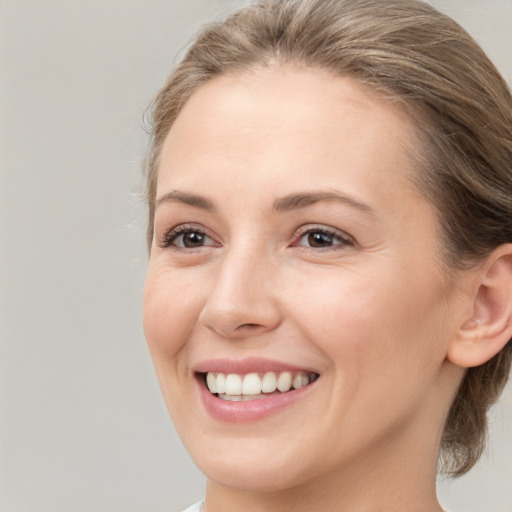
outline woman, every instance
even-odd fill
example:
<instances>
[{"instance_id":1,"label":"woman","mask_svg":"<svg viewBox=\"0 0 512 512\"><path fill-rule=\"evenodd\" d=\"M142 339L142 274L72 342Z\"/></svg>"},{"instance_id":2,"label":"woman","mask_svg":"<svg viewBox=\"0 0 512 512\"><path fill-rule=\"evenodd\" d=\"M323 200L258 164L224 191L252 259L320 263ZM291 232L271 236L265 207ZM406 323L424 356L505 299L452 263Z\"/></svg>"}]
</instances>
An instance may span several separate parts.
<instances>
[{"instance_id":1,"label":"woman","mask_svg":"<svg viewBox=\"0 0 512 512\"><path fill-rule=\"evenodd\" d=\"M446 473L458 476L472 468L483 450L487 409L498 398L509 373L512 349L512 99L503 79L473 40L458 25L423 2L412 0L264 0L204 29L153 102L153 140L147 167L150 259L144 297L145 332L167 406L186 448L207 478L204 511L441 511L434 489L439 455Z\"/></svg>"}]
</instances>

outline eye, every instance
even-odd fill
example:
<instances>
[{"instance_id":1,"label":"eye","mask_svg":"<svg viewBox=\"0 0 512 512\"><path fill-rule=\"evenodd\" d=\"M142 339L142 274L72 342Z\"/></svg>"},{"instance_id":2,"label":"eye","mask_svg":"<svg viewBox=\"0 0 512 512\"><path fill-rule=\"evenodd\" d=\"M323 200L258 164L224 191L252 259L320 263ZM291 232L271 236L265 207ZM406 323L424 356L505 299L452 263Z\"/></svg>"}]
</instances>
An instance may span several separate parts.
<instances>
[{"instance_id":1,"label":"eye","mask_svg":"<svg viewBox=\"0 0 512 512\"><path fill-rule=\"evenodd\" d=\"M335 229L323 227L307 227L305 228L301 228L297 234L298 241L297 241L296 245L307 248L316 249L342 248L348 246L355 246L354 242L350 237Z\"/></svg>"},{"instance_id":2,"label":"eye","mask_svg":"<svg viewBox=\"0 0 512 512\"><path fill-rule=\"evenodd\" d=\"M183 225L175 228L170 231L164 236L159 245L162 248L166 248L173 247L179 249L191 249L200 248L206 246L219 246L216 242L202 230L196 227Z\"/></svg>"}]
</instances>

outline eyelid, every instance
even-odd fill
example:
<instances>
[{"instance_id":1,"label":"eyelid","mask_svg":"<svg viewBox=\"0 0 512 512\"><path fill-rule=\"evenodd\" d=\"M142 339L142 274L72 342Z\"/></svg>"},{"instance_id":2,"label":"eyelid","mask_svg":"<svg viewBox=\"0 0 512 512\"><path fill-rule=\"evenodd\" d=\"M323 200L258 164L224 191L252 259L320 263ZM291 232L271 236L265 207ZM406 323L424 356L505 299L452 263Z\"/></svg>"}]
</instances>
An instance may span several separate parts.
<instances>
[{"instance_id":1,"label":"eyelid","mask_svg":"<svg viewBox=\"0 0 512 512\"><path fill-rule=\"evenodd\" d=\"M157 246L163 249L171 248L183 251L195 251L204 247L219 247L220 243L216 242L214 236L205 228L201 225L196 223L187 223L183 224L179 224L164 231L163 235L160 237ZM180 236L192 232L198 233L213 241L213 243L197 247L182 247L174 244L173 242Z\"/></svg>"},{"instance_id":2,"label":"eyelid","mask_svg":"<svg viewBox=\"0 0 512 512\"><path fill-rule=\"evenodd\" d=\"M308 249L316 251L329 250L335 250L344 247L349 246L353 247L357 245L357 243L354 238L344 231L328 226L320 224L308 224L297 229L294 234L292 245L296 246L302 237L313 232L319 232L330 235L338 239L342 242L325 248L316 248L304 246L299 246L304 249Z\"/></svg>"}]
</instances>

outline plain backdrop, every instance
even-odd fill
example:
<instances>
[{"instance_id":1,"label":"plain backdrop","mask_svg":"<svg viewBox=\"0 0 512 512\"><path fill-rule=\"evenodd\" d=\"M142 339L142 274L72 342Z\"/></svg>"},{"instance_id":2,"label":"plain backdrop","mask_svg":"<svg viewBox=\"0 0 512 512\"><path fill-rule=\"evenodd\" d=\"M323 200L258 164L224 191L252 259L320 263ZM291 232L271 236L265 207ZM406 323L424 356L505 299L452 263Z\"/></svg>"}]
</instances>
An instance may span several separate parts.
<instances>
[{"instance_id":1,"label":"plain backdrop","mask_svg":"<svg viewBox=\"0 0 512 512\"><path fill-rule=\"evenodd\" d=\"M176 512L201 497L204 482L178 441L163 404L144 341L141 323L141 296L146 260L144 237L145 212L141 198L141 165L148 142L140 123L145 106L162 83L190 37L201 23L230 10L237 2L223 0L0 0L0 508L1 512ZM512 512L512 391L511 387L493 412L489 453L474 471L458 482L441 481L438 488L443 504L453 512ZM441 0L433 2L465 25L486 50L508 80L512 84L512 0Z\"/></svg>"}]
</instances>

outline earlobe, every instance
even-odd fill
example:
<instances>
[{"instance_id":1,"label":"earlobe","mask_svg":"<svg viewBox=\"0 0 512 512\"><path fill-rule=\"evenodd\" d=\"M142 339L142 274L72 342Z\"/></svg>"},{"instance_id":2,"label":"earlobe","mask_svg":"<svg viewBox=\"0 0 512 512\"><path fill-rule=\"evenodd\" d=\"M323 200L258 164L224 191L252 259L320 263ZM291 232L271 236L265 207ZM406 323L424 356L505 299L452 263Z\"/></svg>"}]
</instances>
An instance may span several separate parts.
<instances>
[{"instance_id":1,"label":"earlobe","mask_svg":"<svg viewBox=\"0 0 512 512\"><path fill-rule=\"evenodd\" d=\"M497 354L505 346L512 336L512 244L504 244L495 249L478 270L477 279L472 298L473 302L472 313L470 317L464 320L450 346L447 355L448 360L459 366L466 367L474 367L485 363Z\"/></svg>"}]
</instances>

